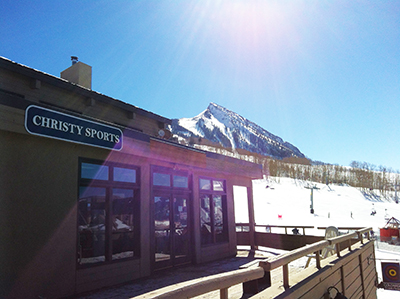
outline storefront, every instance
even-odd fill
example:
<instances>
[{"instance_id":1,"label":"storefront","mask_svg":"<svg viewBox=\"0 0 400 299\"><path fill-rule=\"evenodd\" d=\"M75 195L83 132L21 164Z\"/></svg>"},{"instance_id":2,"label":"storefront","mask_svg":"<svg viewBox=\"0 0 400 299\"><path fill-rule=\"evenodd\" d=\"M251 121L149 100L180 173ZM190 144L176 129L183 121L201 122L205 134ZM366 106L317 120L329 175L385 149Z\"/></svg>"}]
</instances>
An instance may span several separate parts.
<instances>
[{"instance_id":1,"label":"storefront","mask_svg":"<svg viewBox=\"0 0 400 299\"><path fill-rule=\"evenodd\" d=\"M233 196L233 186L247 187L249 200L252 201L252 179L262 178L262 169L259 165L187 147L166 138L169 119L160 116L93 91L85 84L68 77L77 68L92 71L80 61L70 67L63 80L0 57L0 237L1 241L0 250L0 297L11 298L64 297L149 276L155 271L188 263L202 263L234 255L236 251L236 241Z\"/></svg>"}]
</instances>

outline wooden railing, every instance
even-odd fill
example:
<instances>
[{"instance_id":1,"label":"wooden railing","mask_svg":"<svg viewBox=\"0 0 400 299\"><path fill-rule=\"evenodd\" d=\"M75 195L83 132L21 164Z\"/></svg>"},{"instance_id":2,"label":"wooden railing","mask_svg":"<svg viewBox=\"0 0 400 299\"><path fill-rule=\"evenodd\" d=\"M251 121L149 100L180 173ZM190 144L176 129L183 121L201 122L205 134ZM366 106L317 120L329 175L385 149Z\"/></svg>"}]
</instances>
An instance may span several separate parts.
<instances>
[{"instance_id":1,"label":"wooden railing","mask_svg":"<svg viewBox=\"0 0 400 299\"><path fill-rule=\"evenodd\" d=\"M255 228L260 227L265 228L265 231L271 233L272 233L272 228L284 228L285 230L285 234L289 234L288 233L287 229L302 229L303 233L304 236L305 234L305 229L313 229L316 227L312 226L297 226L277 225L257 225L256 223ZM247 223L236 223L236 231L245 232L249 231L249 224Z\"/></svg>"},{"instance_id":2,"label":"wooden railing","mask_svg":"<svg viewBox=\"0 0 400 299\"><path fill-rule=\"evenodd\" d=\"M291 251L288 253L268 260L260 261L260 266L266 271L272 271L272 270L282 266L283 274L283 285L285 289L289 287L289 277L288 264L293 261L304 256L311 254L315 254L316 260L316 266L319 270L321 267L320 260L320 256L319 252L328 246L334 245L336 248L337 257L340 257L340 251L339 244L344 242L348 242L348 249L351 251L352 242L351 241L352 239L357 237L362 244L364 244L363 236L366 234L369 241L370 239L370 232L372 228L365 228L352 233L348 234L325 240L315 243L311 245L307 245L303 247L296 250Z\"/></svg>"},{"instance_id":3,"label":"wooden railing","mask_svg":"<svg viewBox=\"0 0 400 299\"><path fill-rule=\"evenodd\" d=\"M336 246L337 257L340 258L340 254L339 243L348 242L348 247L350 251L352 244L351 240L357 238L364 245L364 234L370 241L370 234L371 228L363 228L352 233L321 241L289 252L279 256L261 261L253 267L223 273L176 284L172 286L166 287L134 298L163 298L167 299L178 298L189 298L197 296L220 289L220 299L228 299L228 288L234 285L251 281L265 277L266 272L270 272L275 269L282 267L283 275L283 284L286 290L289 286L289 263L310 254L315 254L316 260L316 266L319 270L321 267L319 252L328 246Z\"/></svg>"}]
</instances>

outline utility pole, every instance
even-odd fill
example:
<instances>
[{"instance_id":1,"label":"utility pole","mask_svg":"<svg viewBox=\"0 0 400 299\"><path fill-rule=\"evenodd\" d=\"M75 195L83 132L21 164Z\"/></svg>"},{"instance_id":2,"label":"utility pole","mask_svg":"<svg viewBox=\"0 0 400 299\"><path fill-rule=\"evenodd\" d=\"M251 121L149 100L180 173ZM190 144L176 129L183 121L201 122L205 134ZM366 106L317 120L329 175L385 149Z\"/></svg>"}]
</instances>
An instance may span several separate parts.
<instances>
[{"instance_id":1,"label":"utility pole","mask_svg":"<svg viewBox=\"0 0 400 299\"><path fill-rule=\"evenodd\" d=\"M310 194L311 199L310 212L312 214L314 214L313 198L313 190L318 190L320 189L315 186L307 186L304 188L312 190L311 191L311 196Z\"/></svg>"}]
</instances>

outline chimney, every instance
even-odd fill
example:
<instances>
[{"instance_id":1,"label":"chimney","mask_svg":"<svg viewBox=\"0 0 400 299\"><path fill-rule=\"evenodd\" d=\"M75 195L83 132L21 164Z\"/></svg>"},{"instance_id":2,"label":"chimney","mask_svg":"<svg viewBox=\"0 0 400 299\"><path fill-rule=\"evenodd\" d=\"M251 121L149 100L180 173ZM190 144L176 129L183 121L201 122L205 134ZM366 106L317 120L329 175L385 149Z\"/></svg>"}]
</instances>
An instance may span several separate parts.
<instances>
[{"instance_id":1,"label":"chimney","mask_svg":"<svg viewBox=\"0 0 400 299\"><path fill-rule=\"evenodd\" d=\"M73 65L78 62L78 57L76 56L71 56L72 65Z\"/></svg>"},{"instance_id":2,"label":"chimney","mask_svg":"<svg viewBox=\"0 0 400 299\"><path fill-rule=\"evenodd\" d=\"M78 57L74 56L71 56L72 66L71 66L65 70L60 73L60 77L78 85L91 89L92 73L92 67L79 61L78 62Z\"/></svg>"}]
</instances>

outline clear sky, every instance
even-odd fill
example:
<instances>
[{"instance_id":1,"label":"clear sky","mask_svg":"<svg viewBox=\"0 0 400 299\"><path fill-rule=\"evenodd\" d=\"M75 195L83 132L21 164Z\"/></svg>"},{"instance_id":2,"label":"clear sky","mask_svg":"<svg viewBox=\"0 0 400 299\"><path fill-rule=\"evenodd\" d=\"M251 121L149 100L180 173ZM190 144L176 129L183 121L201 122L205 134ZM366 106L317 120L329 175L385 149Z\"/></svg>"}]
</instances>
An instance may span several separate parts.
<instances>
[{"instance_id":1,"label":"clear sky","mask_svg":"<svg viewBox=\"0 0 400 299\"><path fill-rule=\"evenodd\" d=\"M57 1L1 0L0 5L0 56L56 76L71 65L70 56L78 56L80 61L93 66L92 89L99 92L168 118L192 117L204 111L210 102L214 102L241 115L296 146L308 157L315 160L348 166L353 160L400 169L400 0L207 0Z\"/></svg>"}]
</instances>

